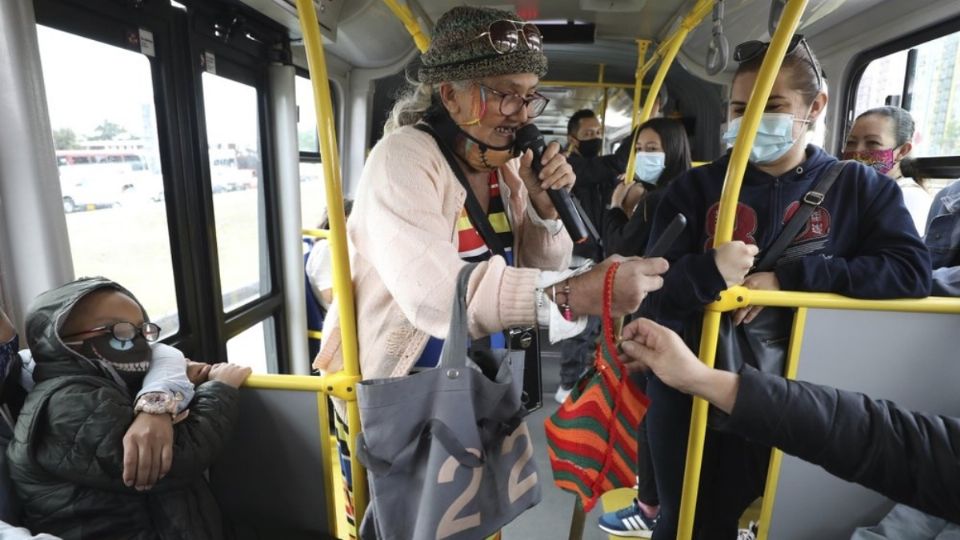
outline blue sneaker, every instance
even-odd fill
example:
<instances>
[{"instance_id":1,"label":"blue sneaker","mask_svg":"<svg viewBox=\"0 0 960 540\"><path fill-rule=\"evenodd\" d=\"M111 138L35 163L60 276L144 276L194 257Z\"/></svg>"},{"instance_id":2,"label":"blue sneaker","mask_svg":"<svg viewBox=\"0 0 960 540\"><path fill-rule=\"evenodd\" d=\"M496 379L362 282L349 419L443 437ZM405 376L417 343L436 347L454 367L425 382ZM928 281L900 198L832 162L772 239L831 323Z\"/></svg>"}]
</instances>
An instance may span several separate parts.
<instances>
[{"instance_id":1,"label":"blue sneaker","mask_svg":"<svg viewBox=\"0 0 960 540\"><path fill-rule=\"evenodd\" d=\"M604 531L615 536L643 538L650 538L658 518L650 518L645 515L635 500L630 506L616 511L603 514L599 519L599 528Z\"/></svg>"}]
</instances>

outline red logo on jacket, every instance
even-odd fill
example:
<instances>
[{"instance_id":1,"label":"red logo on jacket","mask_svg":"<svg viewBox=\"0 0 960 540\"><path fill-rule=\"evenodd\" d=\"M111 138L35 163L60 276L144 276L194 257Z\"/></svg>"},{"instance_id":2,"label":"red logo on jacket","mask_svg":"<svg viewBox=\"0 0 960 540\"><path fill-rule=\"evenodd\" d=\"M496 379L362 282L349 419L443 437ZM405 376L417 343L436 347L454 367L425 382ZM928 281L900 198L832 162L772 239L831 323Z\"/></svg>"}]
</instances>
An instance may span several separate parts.
<instances>
[{"instance_id":1,"label":"red logo on jacket","mask_svg":"<svg viewBox=\"0 0 960 540\"><path fill-rule=\"evenodd\" d=\"M757 212L751 207L743 203L738 203L736 215L734 223L733 240L755 245L757 244L755 237L758 227L758 219ZM708 250L714 247L714 239L718 222L719 206L719 201L708 209L706 221L706 233L708 237L704 249Z\"/></svg>"}]
</instances>

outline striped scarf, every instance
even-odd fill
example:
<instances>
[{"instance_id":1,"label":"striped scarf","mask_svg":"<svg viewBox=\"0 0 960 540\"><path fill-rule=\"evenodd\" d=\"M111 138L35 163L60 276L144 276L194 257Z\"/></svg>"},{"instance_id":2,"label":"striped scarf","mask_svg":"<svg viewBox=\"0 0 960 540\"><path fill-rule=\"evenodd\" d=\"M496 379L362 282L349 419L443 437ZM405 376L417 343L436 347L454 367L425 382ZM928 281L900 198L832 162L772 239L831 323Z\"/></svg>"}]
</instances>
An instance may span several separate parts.
<instances>
[{"instance_id":1,"label":"striped scarf","mask_svg":"<svg viewBox=\"0 0 960 540\"><path fill-rule=\"evenodd\" d=\"M487 218L505 251L504 256L508 266L513 266L513 233L506 212L504 200L501 196L498 172L492 171L488 178L489 200ZM457 223L459 246L458 251L461 259L468 262L480 262L488 260L494 255L473 224L464 205L461 211ZM443 340L431 336L424 350L413 367L412 372L436 367L439 361ZM495 349L506 348L506 341L502 332L489 336L490 347Z\"/></svg>"}]
</instances>

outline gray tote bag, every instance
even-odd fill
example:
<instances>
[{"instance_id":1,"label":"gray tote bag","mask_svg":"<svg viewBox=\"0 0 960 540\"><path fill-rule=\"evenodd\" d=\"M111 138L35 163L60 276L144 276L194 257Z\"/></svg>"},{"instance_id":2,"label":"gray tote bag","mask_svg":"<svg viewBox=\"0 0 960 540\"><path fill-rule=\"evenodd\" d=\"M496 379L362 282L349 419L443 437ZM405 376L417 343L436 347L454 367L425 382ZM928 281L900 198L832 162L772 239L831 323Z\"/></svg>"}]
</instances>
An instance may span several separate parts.
<instances>
[{"instance_id":1,"label":"gray tote bag","mask_svg":"<svg viewBox=\"0 0 960 540\"><path fill-rule=\"evenodd\" d=\"M371 500L361 527L361 538L387 540L484 539L539 502L541 495L530 434L522 418L525 413L521 400L524 351L493 350L468 358L466 299L467 281L475 265L467 265L460 271L453 306L451 322L438 367L404 377L362 381L357 387L362 429L357 446L357 456L367 469Z\"/></svg>"}]
</instances>

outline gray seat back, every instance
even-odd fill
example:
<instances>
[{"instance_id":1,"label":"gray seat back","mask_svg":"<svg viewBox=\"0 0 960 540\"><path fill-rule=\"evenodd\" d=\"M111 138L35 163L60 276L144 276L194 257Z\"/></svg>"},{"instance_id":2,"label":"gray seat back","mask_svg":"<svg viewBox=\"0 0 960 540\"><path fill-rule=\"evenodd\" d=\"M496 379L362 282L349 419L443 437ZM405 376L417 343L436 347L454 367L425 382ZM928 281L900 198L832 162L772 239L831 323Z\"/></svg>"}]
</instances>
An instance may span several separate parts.
<instances>
[{"instance_id":1,"label":"gray seat back","mask_svg":"<svg viewBox=\"0 0 960 540\"><path fill-rule=\"evenodd\" d=\"M956 339L957 331L960 327L960 315L821 310L810 309L808 313L797 379L864 393L874 399L886 399L912 410L960 417L960 401L955 394L960 375ZM875 492L832 476L819 467L786 455L783 459L768 537L783 540L850 538L855 527L877 524L894 504Z\"/></svg>"},{"instance_id":2,"label":"gray seat back","mask_svg":"<svg viewBox=\"0 0 960 540\"><path fill-rule=\"evenodd\" d=\"M262 538L266 539L333 538L333 518L328 510L331 500L329 468L325 474L324 466L332 467L329 457L330 432L326 424L326 398L314 391L302 391L244 387L240 393L240 411L238 423L224 453L210 470L210 481L225 518L234 529L236 537L242 539Z\"/></svg>"}]
</instances>

